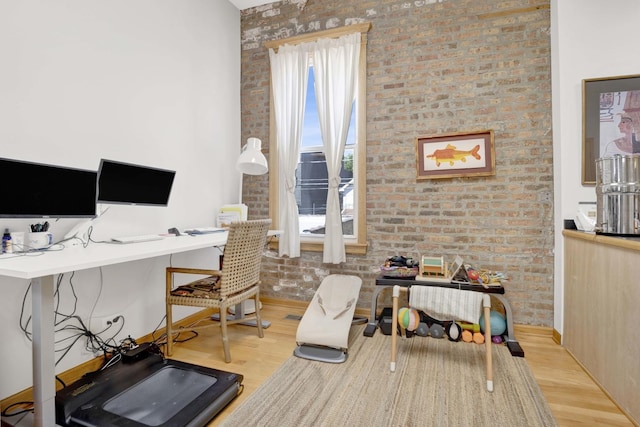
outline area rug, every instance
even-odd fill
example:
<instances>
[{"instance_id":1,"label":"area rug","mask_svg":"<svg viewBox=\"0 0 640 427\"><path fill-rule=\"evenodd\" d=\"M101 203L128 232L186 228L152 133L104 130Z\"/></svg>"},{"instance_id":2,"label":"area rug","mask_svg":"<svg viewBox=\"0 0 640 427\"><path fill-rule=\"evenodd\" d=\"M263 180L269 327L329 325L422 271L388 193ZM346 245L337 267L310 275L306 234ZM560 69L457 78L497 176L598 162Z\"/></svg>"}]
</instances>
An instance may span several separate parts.
<instances>
[{"instance_id":1,"label":"area rug","mask_svg":"<svg viewBox=\"0 0 640 427\"><path fill-rule=\"evenodd\" d=\"M223 421L222 426L512 426L557 426L548 405L524 358L512 357L505 346L495 345L493 349L494 381L494 393L486 391L484 345L417 336L399 339L396 373L389 372L391 337L378 332L372 337L363 337L363 326L354 326L351 331L348 361L341 364L332 364L291 357L229 416Z\"/></svg>"}]
</instances>

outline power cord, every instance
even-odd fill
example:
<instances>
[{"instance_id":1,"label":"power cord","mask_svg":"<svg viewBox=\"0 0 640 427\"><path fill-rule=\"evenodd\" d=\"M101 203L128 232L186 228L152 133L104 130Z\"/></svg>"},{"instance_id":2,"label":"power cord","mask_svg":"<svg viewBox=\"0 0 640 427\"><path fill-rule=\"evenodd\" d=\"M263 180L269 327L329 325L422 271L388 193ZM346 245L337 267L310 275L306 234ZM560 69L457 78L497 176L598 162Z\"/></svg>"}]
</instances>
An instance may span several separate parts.
<instances>
[{"instance_id":1,"label":"power cord","mask_svg":"<svg viewBox=\"0 0 640 427\"><path fill-rule=\"evenodd\" d=\"M138 344L129 336L118 343L115 338L124 328L126 319L122 316L118 316L101 331L94 332L89 329L81 317L77 315L78 299L75 289L74 280L75 272L58 275L55 286L54 297L54 331L56 335L64 334L65 336L54 341L54 351L58 356L55 362L56 367L77 343L84 338L86 338L85 350L95 354L102 353L103 361L102 366L95 372L107 369L121 361L125 353ZM23 296L20 314L20 328L27 339L33 341L31 326L32 316L26 313L27 301L32 288L32 283L30 282ZM13 403L2 411L2 416L10 417L24 414L33 411L33 402L26 401ZM72 296L70 309L64 310L61 306L61 295L67 285ZM56 380L63 388L67 385L56 375Z\"/></svg>"},{"instance_id":2,"label":"power cord","mask_svg":"<svg viewBox=\"0 0 640 427\"><path fill-rule=\"evenodd\" d=\"M0 412L1 416L6 418L11 417L17 416L32 412L34 411L34 402L30 401L20 401L9 405Z\"/></svg>"}]
</instances>

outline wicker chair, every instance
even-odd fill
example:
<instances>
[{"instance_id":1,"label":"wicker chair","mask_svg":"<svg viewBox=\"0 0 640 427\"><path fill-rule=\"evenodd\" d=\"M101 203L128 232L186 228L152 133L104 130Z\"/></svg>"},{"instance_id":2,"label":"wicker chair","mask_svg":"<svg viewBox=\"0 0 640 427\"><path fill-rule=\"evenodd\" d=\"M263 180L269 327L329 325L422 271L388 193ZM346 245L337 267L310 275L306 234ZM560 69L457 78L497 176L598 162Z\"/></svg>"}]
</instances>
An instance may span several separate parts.
<instances>
[{"instance_id":1,"label":"wicker chair","mask_svg":"<svg viewBox=\"0 0 640 427\"><path fill-rule=\"evenodd\" d=\"M176 332L193 331L219 325L211 320L210 324L177 328L172 324L172 305L192 306L208 308L218 308L220 312L220 323L225 362L231 362L227 331L227 325L256 319L258 335L261 339L264 335L261 322L259 298L259 282L262 256L271 219L235 222L230 225L227 242L224 249L221 270L171 267L166 269L166 310L167 356L172 355L173 336ZM251 298L255 299L255 314L240 319L227 319L226 315L228 308ZM195 274L209 276L174 289L173 284L175 274Z\"/></svg>"}]
</instances>

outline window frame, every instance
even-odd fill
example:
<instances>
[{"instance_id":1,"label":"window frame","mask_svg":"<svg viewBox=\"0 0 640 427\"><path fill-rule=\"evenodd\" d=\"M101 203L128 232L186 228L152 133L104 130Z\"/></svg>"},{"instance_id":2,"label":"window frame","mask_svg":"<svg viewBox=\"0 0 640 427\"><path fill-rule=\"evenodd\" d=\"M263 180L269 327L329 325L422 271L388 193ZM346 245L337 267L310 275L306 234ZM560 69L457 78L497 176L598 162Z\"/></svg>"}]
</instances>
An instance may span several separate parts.
<instances>
[{"instance_id":1,"label":"window frame","mask_svg":"<svg viewBox=\"0 0 640 427\"><path fill-rule=\"evenodd\" d=\"M354 175L357 183L355 191L354 204L356 211L354 218L355 233L353 237L344 237L346 254L366 254L367 248L366 219L366 101L367 65L366 56L367 34L371 27L371 23L361 23L328 30L305 34L285 39L275 40L265 43L265 48L277 50L281 45L288 44L292 45L316 41L321 38L335 38L356 32L361 32L361 44L359 62L356 113L356 143L354 165ZM279 167L277 155L269 155L269 213L274 228L278 228L279 213L278 208L279 195L278 186ZM323 252L324 247L324 236L311 236L300 234L301 251ZM270 140L269 153L277 153L278 148L276 142L275 121L272 90L270 96ZM276 238L271 244L272 248L277 248L278 242Z\"/></svg>"}]
</instances>

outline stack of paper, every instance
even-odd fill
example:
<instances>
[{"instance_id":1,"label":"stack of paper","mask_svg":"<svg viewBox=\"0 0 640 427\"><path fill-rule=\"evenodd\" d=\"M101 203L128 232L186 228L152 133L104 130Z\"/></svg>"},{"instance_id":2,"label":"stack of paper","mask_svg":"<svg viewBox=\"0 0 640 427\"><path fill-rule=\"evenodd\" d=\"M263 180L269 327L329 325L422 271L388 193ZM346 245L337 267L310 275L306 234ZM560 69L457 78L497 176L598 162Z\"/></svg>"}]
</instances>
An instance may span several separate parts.
<instances>
[{"instance_id":1,"label":"stack of paper","mask_svg":"<svg viewBox=\"0 0 640 427\"><path fill-rule=\"evenodd\" d=\"M243 204L234 204L232 205L225 205L221 207L218 213L217 220L217 226L224 228L228 228L231 222L239 221L243 221L247 220L247 206Z\"/></svg>"}]
</instances>

